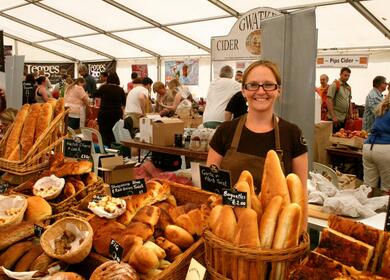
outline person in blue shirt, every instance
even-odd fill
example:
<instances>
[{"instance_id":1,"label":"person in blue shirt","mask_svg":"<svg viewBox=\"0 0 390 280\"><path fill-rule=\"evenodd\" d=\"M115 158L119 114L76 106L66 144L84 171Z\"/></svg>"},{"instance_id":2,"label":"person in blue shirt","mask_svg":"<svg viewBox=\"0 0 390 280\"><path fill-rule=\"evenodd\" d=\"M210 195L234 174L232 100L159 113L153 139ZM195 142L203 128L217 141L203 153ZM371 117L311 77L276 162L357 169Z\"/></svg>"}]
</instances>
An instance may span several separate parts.
<instances>
[{"instance_id":1,"label":"person in blue shirt","mask_svg":"<svg viewBox=\"0 0 390 280\"><path fill-rule=\"evenodd\" d=\"M388 85L387 81L386 83L386 78L382 76L376 76L373 81L373 88L366 97L364 113L363 118L363 129L369 133L374 122L375 116L374 112L379 103L383 100L383 91L385 91Z\"/></svg>"},{"instance_id":2,"label":"person in blue shirt","mask_svg":"<svg viewBox=\"0 0 390 280\"><path fill-rule=\"evenodd\" d=\"M365 142L363 149L364 182L368 187L376 188L380 185L380 191L387 193L390 191L390 94L387 95L375 110L375 120L368 138Z\"/></svg>"}]
</instances>

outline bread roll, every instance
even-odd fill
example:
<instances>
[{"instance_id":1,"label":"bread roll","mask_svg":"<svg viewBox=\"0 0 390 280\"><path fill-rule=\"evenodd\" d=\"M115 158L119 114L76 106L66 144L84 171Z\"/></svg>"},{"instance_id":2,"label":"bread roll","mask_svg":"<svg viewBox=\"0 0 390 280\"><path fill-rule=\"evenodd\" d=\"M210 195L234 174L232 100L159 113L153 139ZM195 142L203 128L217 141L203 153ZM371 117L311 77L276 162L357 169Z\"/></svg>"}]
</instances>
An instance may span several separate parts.
<instances>
[{"instance_id":1,"label":"bread roll","mask_svg":"<svg viewBox=\"0 0 390 280\"><path fill-rule=\"evenodd\" d=\"M118 222L124 225L128 225L132 221L132 217L129 211L127 209L123 214L116 219Z\"/></svg>"},{"instance_id":2,"label":"bread roll","mask_svg":"<svg viewBox=\"0 0 390 280\"><path fill-rule=\"evenodd\" d=\"M41 197L37 196L31 196L27 198L27 202L28 204L24 217L25 220L32 223L36 223L51 215L52 215L52 209L50 205L46 200Z\"/></svg>"},{"instance_id":3,"label":"bread roll","mask_svg":"<svg viewBox=\"0 0 390 280\"><path fill-rule=\"evenodd\" d=\"M256 248L260 246L259 234L258 230L257 213L253 209L247 208L242 208L243 210L238 220L238 246L241 247L252 248Z\"/></svg>"},{"instance_id":4,"label":"bread roll","mask_svg":"<svg viewBox=\"0 0 390 280\"><path fill-rule=\"evenodd\" d=\"M166 256L166 254L163 248L162 248L158 245L155 243L151 241L148 241L143 244L144 249L145 248L148 248L152 250L156 255L159 259L164 259Z\"/></svg>"},{"instance_id":5,"label":"bread roll","mask_svg":"<svg viewBox=\"0 0 390 280\"><path fill-rule=\"evenodd\" d=\"M48 277L47 280L84 280L84 278L78 274L73 272L58 272L54 274L53 275Z\"/></svg>"},{"instance_id":6,"label":"bread roll","mask_svg":"<svg viewBox=\"0 0 390 280\"><path fill-rule=\"evenodd\" d=\"M232 208L230 206L224 205L221 211L216 227L214 234L223 239L232 243L233 243L235 235L237 228L237 223L235 215Z\"/></svg>"},{"instance_id":7,"label":"bread roll","mask_svg":"<svg viewBox=\"0 0 390 280\"><path fill-rule=\"evenodd\" d=\"M84 160L80 160L82 161L77 161L67 162L65 163L56 170L55 173L56 176L61 178L70 175L82 175L82 174L90 172L92 169L92 162Z\"/></svg>"},{"instance_id":8,"label":"bread roll","mask_svg":"<svg viewBox=\"0 0 390 280\"><path fill-rule=\"evenodd\" d=\"M24 104L16 116L16 117L13 124L11 133L9 135L6 147L5 148L5 153L3 157L8 159L13 150L17 147L20 140L20 138L25 120L28 114L30 106L29 104Z\"/></svg>"},{"instance_id":9,"label":"bread roll","mask_svg":"<svg viewBox=\"0 0 390 280\"><path fill-rule=\"evenodd\" d=\"M221 205L216 205L211 211L208 220L208 225L212 232L215 233L216 228L218 224L218 222L221 212L223 208L223 206Z\"/></svg>"},{"instance_id":10,"label":"bread roll","mask_svg":"<svg viewBox=\"0 0 390 280\"><path fill-rule=\"evenodd\" d=\"M53 115L53 108L51 104L46 102L42 106L41 112L40 112L36 127L35 140L37 140L49 126L50 122L52 121Z\"/></svg>"},{"instance_id":11,"label":"bread roll","mask_svg":"<svg viewBox=\"0 0 390 280\"><path fill-rule=\"evenodd\" d=\"M134 217L132 221L137 222L142 222L148 224L153 227L158 223L159 217L161 213L159 208L155 206L146 206L142 208L141 208Z\"/></svg>"},{"instance_id":12,"label":"bread roll","mask_svg":"<svg viewBox=\"0 0 390 280\"><path fill-rule=\"evenodd\" d=\"M68 198L76 194L76 191L74 186L70 181L66 181L65 184L63 191L64 196L67 198Z\"/></svg>"},{"instance_id":13,"label":"bread roll","mask_svg":"<svg viewBox=\"0 0 390 280\"><path fill-rule=\"evenodd\" d=\"M166 228L164 233L166 238L170 241L179 246L180 248L185 249L189 248L194 242L194 240L192 236L189 232L182 228L175 225L168 225Z\"/></svg>"},{"instance_id":14,"label":"bread roll","mask_svg":"<svg viewBox=\"0 0 390 280\"><path fill-rule=\"evenodd\" d=\"M164 249L168 260L172 262L174 261L176 257L182 253L182 250L175 244L163 237L158 237L155 242L156 242L157 245Z\"/></svg>"},{"instance_id":15,"label":"bread roll","mask_svg":"<svg viewBox=\"0 0 390 280\"><path fill-rule=\"evenodd\" d=\"M20 258L27 252L32 248L33 244L31 241L27 241L23 242L20 242L13 245L9 248L1 255L0 260L0 265L1 265L7 269L12 269L13 267Z\"/></svg>"},{"instance_id":16,"label":"bread roll","mask_svg":"<svg viewBox=\"0 0 390 280\"><path fill-rule=\"evenodd\" d=\"M139 222L133 222L129 224L124 232L124 234L135 235L140 237L145 241L149 239L153 234L153 229L150 225Z\"/></svg>"},{"instance_id":17,"label":"bread roll","mask_svg":"<svg viewBox=\"0 0 390 280\"><path fill-rule=\"evenodd\" d=\"M20 223L15 225L11 225L5 228L0 229L0 250L2 250L13 244L26 238L34 235L34 224L30 222L22 222Z\"/></svg>"},{"instance_id":18,"label":"bread roll","mask_svg":"<svg viewBox=\"0 0 390 280\"><path fill-rule=\"evenodd\" d=\"M115 261L111 260L104 263L95 269L90 278L90 280L137 280L139 279L137 275L135 270L128 264L126 263L119 263Z\"/></svg>"},{"instance_id":19,"label":"bread roll","mask_svg":"<svg viewBox=\"0 0 390 280\"><path fill-rule=\"evenodd\" d=\"M35 136L36 129L39 124L38 124L41 111L41 104L37 103L36 103L32 105L31 104L29 112L25 120L25 123L29 125L24 125L23 128L21 135L20 143L22 147L22 159L26 156L34 144L36 139L34 138Z\"/></svg>"},{"instance_id":20,"label":"bread roll","mask_svg":"<svg viewBox=\"0 0 390 280\"><path fill-rule=\"evenodd\" d=\"M286 180L289 192L290 198L292 203L297 203L301 208L301 218L300 225L299 236L305 231L307 231L308 215L308 195L307 190L303 185L300 179L296 174L292 173L291 173L287 175Z\"/></svg>"},{"instance_id":21,"label":"bread roll","mask_svg":"<svg viewBox=\"0 0 390 280\"><path fill-rule=\"evenodd\" d=\"M35 259L43 253L43 250L39 243L38 245L33 246L33 247L20 259L15 267L14 271L19 272L29 271L30 266Z\"/></svg>"},{"instance_id":22,"label":"bread roll","mask_svg":"<svg viewBox=\"0 0 390 280\"><path fill-rule=\"evenodd\" d=\"M146 274L150 271L158 268L160 263L158 258L153 250L148 248L142 247L134 253L132 257L130 259L129 264L136 269L137 272L144 273Z\"/></svg>"},{"instance_id":23,"label":"bread roll","mask_svg":"<svg viewBox=\"0 0 390 280\"><path fill-rule=\"evenodd\" d=\"M271 201L265 210L260 222L259 229L261 248L268 249L272 248L273 241L276 228L279 216L282 210L282 204L283 200L281 196L275 196Z\"/></svg>"},{"instance_id":24,"label":"bread roll","mask_svg":"<svg viewBox=\"0 0 390 280\"><path fill-rule=\"evenodd\" d=\"M242 171L238 180L239 181L246 181L248 184L250 189L251 197L251 208L256 211L259 220L259 222L262 215L262 209L260 201L257 196L256 193L253 178L252 174L249 171L246 170Z\"/></svg>"},{"instance_id":25,"label":"bread roll","mask_svg":"<svg viewBox=\"0 0 390 280\"><path fill-rule=\"evenodd\" d=\"M283 202L282 206L284 207L290 203L290 199L286 181L281 166L278 155L274 150L270 150L267 154L264 165L262 184L260 199L263 210L264 211L273 197L279 195L283 198Z\"/></svg>"}]
</instances>

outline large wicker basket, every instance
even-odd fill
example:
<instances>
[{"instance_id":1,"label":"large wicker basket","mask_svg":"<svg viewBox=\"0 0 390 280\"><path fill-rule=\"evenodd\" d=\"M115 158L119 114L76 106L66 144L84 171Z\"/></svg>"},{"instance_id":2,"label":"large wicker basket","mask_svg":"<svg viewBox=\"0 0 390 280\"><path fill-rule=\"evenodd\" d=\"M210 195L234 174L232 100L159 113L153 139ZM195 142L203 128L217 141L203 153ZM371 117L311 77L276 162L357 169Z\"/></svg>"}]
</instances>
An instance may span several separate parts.
<instances>
[{"instance_id":1,"label":"large wicker basket","mask_svg":"<svg viewBox=\"0 0 390 280\"><path fill-rule=\"evenodd\" d=\"M51 151L60 152L62 149L62 142L67 134L67 127L65 123L69 110L66 110L55 118L35 142L34 144L26 156L22 160L14 161L2 158L3 157L10 133L12 130L12 125L8 130L0 142L0 170L7 171L14 174L20 175L24 175L36 172L45 169L49 163L49 158Z\"/></svg>"},{"instance_id":2,"label":"large wicker basket","mask_svg":"<svg viewBox=\"0 0 390 280\"><path fill-rule=\"evenodd\" d=\"M230 243L218 237L209 230L204 231L206 263L207 270L211 279L223 280L238 279L246 280L259 279L259 280L266 279L274 280L285 279L288 269L291 265L300 261L304 258L309 250L309 238L307 233L305 232L301 241L297 247L282 250L270 249L253 249L237 247ZM285 275L280 278L271 277L271 269L275 269L280 271L279 275Z\"/></svg>"}]
</instances>

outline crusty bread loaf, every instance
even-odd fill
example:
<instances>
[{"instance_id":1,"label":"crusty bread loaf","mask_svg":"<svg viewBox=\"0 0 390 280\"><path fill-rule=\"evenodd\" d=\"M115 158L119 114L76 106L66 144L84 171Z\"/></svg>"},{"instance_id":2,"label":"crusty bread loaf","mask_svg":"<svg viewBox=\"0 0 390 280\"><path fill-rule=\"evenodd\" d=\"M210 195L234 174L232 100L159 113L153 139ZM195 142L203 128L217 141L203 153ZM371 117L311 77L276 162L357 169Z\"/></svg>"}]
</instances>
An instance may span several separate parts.
<instances>
[{"instance_id":1,"label":"crusty bread loaf","mask_svg":"<svg viewBox=\"0 0 390 280\"><path fill-rule=\"evenodd\" d=\"M282 210L282 206L283 198L280 196L275 196L271 201L267 207L261 219L259 227L259 231L261 247L265 249L269 249L272 248L273 241L279 216Z\"/></svg>"},{"instance_id":2,"label":"crusty bread loaf","mask_svg":"<svg viewBox=\"0 0 390 280\"><path fill-rule=\"evenodd\" d=\"M57 116L65 111L65 103L64 98L59 98L56 103L55 105L54 112L54 118L57 117Z\"/></svg>"},{"instance_id":3,"label":"crusty bread loaf","mask_svg":"<svg viewBox=\"0 0 390 280\"><path fill-rule=\"evenodd\" d=\"M33 243L30 241L23 241L25 242L20 242L15 244L10 247L1 255L0 260L0 265L6 268L7 269L12 269L13 267L20 258L33 247Z\"/></svg>"},{"instance_id":4,"label":"crusty bread loaf","mask_svg":"<svg viewBox=\"0 0 390 280\"><path fill-rule=\"evenodd\" d=\"M193 235L197 234L195 235L201 236L203 230L204 222L203 220L201 211L198 209L194 209L187 213L188 214L183 214L178 217L175 222L175 224L185 229L190 233Z\"/></svg>"},{"instance_id":5,"label":"crusty bread loaf","mask_svg":"<svg viewBox=\"0 0 390 280\"><path fill-rule=\"evenodd\" d=\"M119 242L119 244L125 249L124 253L124 257L122 259L123 262L128 262L134 253L143 246L144 242L142 238L137 236L129 235L121 235L123 236L118 238Z\"/></svg>"},{"instance_id":6,"label":"crusty bread loaf","mask_svg":"<svg viewBox=\"0 0 390 280\"><path fill-rule=\"evenodd\" d=\"M41 197L37 196L31 196L27 198L27 202L28 204L24 217L25 220L33 223L37 223L37 222L42 220L46 217L52 215L52 209L50 205L46 200Z\"/></svg>"},{"instance_id":7,"label":"crusty bread loaf","mask_svg":"<svg viewBox=\"0 0 390 280\"><path fill-rule=\"evenodd\" d=\"M196 230L195 225L192 221L188 214L182 214L175 220L175 224L180 227L188 231L191 235L195 235L196 234Z\"/></svg>"},{"instance_id":8,"label":"crusty bread loaf","mask_svg":"<svg viewBox=\"0 0 390 280\"><path fill-rule=\"evenodd\" d=\"M290 199L286 181L281 166L279 158L277 154L274 150L270 150L267 154L264 165L261 192L260 199L263 210L264 211L273 197L279 194L283 199L283 207L287 206L290 202Z\"/></svg>"},{"instance_id":9,"label":"crusty bread loaf","mask_svg":"<svg viewBox=\"0 0 390 280\"><path fill-rule=\"evenodd\" d=\"M235 234L237 229L237 223L235 215L233 210L231 206L224 205L221 211L215 230L214 234L223 239L229 242L233 243L235 238Z\"/></svg>"},{"instance_id":10,"label":"crusty bread loaf","mask_svg":"<svg viewBox=\"0 0 390 280\"><path fill-rule=\"evenodd\" d=\"M322 232L320 242L316 251L319 253L336 260L339 261L345 265L352 266L356 269L362 271L366 271L369 263L373 255L374 249L372 246L346 235L334 230L330 228L325 228Z\"/></svg>"},{"instance_id":11,"label":"crusty bread loaf","mask_svg":"<svg viewBox=\"0 0 390 280\"><path fill-rule=\"evenodd\" d=\"M145 273L145 274L152 270L157 269L159 266L159 260L154 251L148 248L143 247L139 249L130 257L129 263L136 271L141 273Z\"/></svg>"},{"instance_id":12,"label":"crusty bread loaf","mask_svg":"<svg viewBox=\"0 0 390 280\"><path fill-rule=\"evenodd\" d=\"M253 209L247 208L242 208L243 210L238 220L238 244L235 244L240 247L253 248L258 248L260 245L259 234L258 230L257 213Z\"/></svg>"},{"instance_id":13,"label":"crusty bread loaf","mask_svg":"<svg viewBox=\"0 0 390 280\"><path fill-rule=\"evenodd\" d=\"M21 272L25 271L29 271L30 266L35 259L44 252L43 251L43 250L39 243L38 245L34 245L18 262L15 267L14 271Z\"/></svg>"},{"instance_id":14,"label":"crusty bread loaf","mask_svg":"<svg viewBox=\"0 0 390 280\"><path fill-rule=\"evenodd\" d=\"M208 218L208 225L212 232L215 233L216 228L218 224L218 222L221 212L223 208L223 206L222 205L218 205L213 208L212 209Z\"/></svg>"},{"instance_id":15,"label":"crusty bread loaf","mask_svg":"<svg viewBox=\"0 0 390 280\"><path fill-rule=\"evenodd\" d=\"M257 196L254 184L253 176L252 175L249 171L245 170L243 171L242 171L238 180L239 181L246 181L248 184L250 188L251 198L251 208L256 211L259 221L262 215L262 209L260 201Z\"/></svg>"},{"instance_id":16,"label":"crusty bread loaf","mask_svg":"<svg viewBox=\"0 0 390 280\"><path fill-rule=\"evenodd\" d=\"M58 177L64 177L70 175L82 175L82 174L90 172L92 169L92 162L84 160L80 161L75 162L77 161L66 162L55 171L55 175Z\"/></svg>"},{"instance_id":17,"label":"crusty bread loaf","mask_svg":"<svg viewBox=\"0 0 390 280\"><path fill-rule=\"evenodd\" d=\"M141 208L134 217L132 221L137 222L142 222L148 224L153 227L156 225L159 219L161 212L159 208L155 206L146 206L142 208Z\"/></svg>"},{"instance_id":18,"label":"crusty bread loaf","mask_svg":"<svg viewBox=\"0 0 390 280\"><path fill-rule=\"evenodd\" d=\"M174 261L176 257L182 253L182 250L175 244L171 242L167 239L163 237L158 237L156 240L156 244L165 250L167 257L168 260L172 262Z\"/></svg>"},{"instance_id":19,"label":"crusty bread loaf","mask_svg":"<svg viewBox=\"0 0 390 280\"><path fill-rule=\"evenodd\" d=\"M39 116L36 126L35 140L37 140L49 126L50 122L52 121L53 115L53 109L50 103L44 103L42 106Z\"/></svg>"},{"instance_id":20,"label":"crusty bread loaf","mask_svg":"<svg viewBox=\"0 0 390 280\"><path fill-rule=\"evenodd\" d=\"M277 249L284 249L291 248L298 245L298 239L301 210L299 205L295 203L292 203L283 208L283 209L279 216L274 238L273 244L272 248Z\"/></svg>"},{"instance_id":21,"label":"crusty bread loaf","mask_svg":"<svg viewBox=\"0 0 390 280\"><path fill-rule=\"evenodd\" d=\"M149 239L153 234L153 227L147 224L139 222L131 222L127 227L124 232L124 234L129 235L135 235L140 237L145 241Z\"/></svg>"},{"instance_id":22,"label":"crusty bread loaf","mask_svg":"<svg viewBox=\"0 0 390 280\"><path fill-rule=\"evenodd\" d=\"M302 183L300 179L296 174L292 173L291 173L287 175L286 180L289 192L290 198L292 203L297 203L301 208L301 218L299 234L300 235L305 231L307 231L308 213L308 195L307 190Z\"/></svg>"},{"instance_id":23,"label":"crusty bread loaf","mask_svg":"<svg viewBox=\"0 0 390 280\"><path fill-rule=\"evenodd\" d=\"M0 229L0 250L2 250L13 244L26 238L34 235L34 224L30 222L22 222L20 223L15 225L11 225L5 228Z\"/></svg>"},{"instance_id":24,"label":"crusty bread loaf","mask_svg":"<svg viewBox=\"0 0 390 280\"><path fill-rule=\"evenodd\" d=\"M29 112L25 120L26 125L23 126L23 130L22 130L20 142L22 150L22 159L25 157L33 146L35 142L35 134L39 119L39 118L41 111L41 104L37 103L36 103L32 105L31 104L29 111Z\"/></svg>"},{"instance_id":25,"label":"crusty bread loaf","mask_svg":"<svg viewBox=\"0 0 390 280\"><path fill-rule=\"evenodd\" d=\"M30 105L28 104L24 104L16 116L16 117L13 124L11 133L9 135L5 151L4 158L8 159L10 155L18 145L22 131L24 123L29 111Z\"/></svg>"},{"instance_id":26,"label":"crusty bread loaf","mask_svg":"<svg viewBox=\"0 0 390 280\"><path fill-rule=\"evenodd\" d=\"M174 225L168 225L166 228L164 233L166 238L170 241L177 245L182 249L186 249L191 246L194 242L194 240L192 236L189 232L182 228L178 226Z\"/></svg>"},{"instance_id":27,"label":"crusty bread loaf","mask_svg":"<svg viewBox=\"0 0 390 280\"><path fill-rule=\"evenodd\" d=\"M75 195L76 191L74 186L70 181L66 181L65 184L63 191L63 193L65 196L67 198L72 196Z\"/></svg>"},{"instance_id":28,"label":"crusty bread loaf","mask_svg":"<svg viewBox=\"0 0 390 280\"><path fill-rule=\"evenodd\" d=\"M139 279L137 275L135 270L128 264L126 263L119 263L115 261L111 260L113 261L109 261L105 262L95 269L90 278L90 280L137 280Z\"/></svg>"}]
</instances>

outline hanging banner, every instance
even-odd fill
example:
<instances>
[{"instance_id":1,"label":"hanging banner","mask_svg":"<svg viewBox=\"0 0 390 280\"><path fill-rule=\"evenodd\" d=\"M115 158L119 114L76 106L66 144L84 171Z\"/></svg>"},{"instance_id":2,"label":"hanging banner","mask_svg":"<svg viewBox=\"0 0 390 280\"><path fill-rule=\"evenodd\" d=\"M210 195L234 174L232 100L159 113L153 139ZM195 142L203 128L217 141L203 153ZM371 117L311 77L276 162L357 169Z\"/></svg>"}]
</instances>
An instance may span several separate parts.
<instances>
[{"instance_id":1,"label":"hanging banner","mask_svg":"<svg viewBox=\"0 0 390 280\"><path fill-rule=\"evenodd\" d=\"M92 62L83 62L83 64L87 66L89 74L93 77L94 77L96 81L99 81L100 75L101 73L106 72L110 73L111 72L116 72L116 61L114 60L110 61Z\"/></svg>"},{"instance_id":2,"label":"hanging banner","mask_svg":"<svg viewBox=\"0 0 390 280\"><path fill-rule=\"evenodd\" d=\"M212 37L211 42L211 55L212 61L240 60L259 59L261 52L261 22L265 19L280 15L281 13L277 10L270 8L265 8L261 7L250 10L240 17L234 25L227 36Z\"/></svg>"},{"instance_id":3,"label":"hanging banner","mask_svg":"<svg viewBox=\"0 0 390 280\"><path fill-rule=\"evenodd\" d=\"M62 77L61 72L65 70L67 74L74 78L74 73L75 67L74 63L25 63L24 66L24 73L27 74L33 74L42 70L44 71L45 76L47 76L52 84L56 84L60 82Z\"/></svg>"},{"instance_id":4,"label":"hanging banner","mask_svg":"<svg viewBox=\"0 0 390 280\"><path fill-rule=\"evenodd\" d=\"M165 61L165 81L166 83L176 78L183 85L198 85L199 81L199 59L191 59L185 60Z\"/></svg>"},{"instance_id":5,"label":"hanging banner","mask_svg":"<svg viewBox=\"0 0 390 280\"><path fill-rule=\"evenodd\" d=\"M134 72L138 74L138 77L145 78L143 77L148 77L148 69L147 64L134 64L131 66L132 72L132 73Z\"/></svg>"},{"instance_id":6,"label":"hanging banner","mask_svg":"<svg viewBox=\"0 0 390 280\"><path fill-rule=\"evenodd\" d=\"M340 68L344 67L355 68L367 68L368 66L368 55L326 55L322 56L317 56L316 66L320 68L324 67L331 68Z\"/></svg>"}]
</instances>

